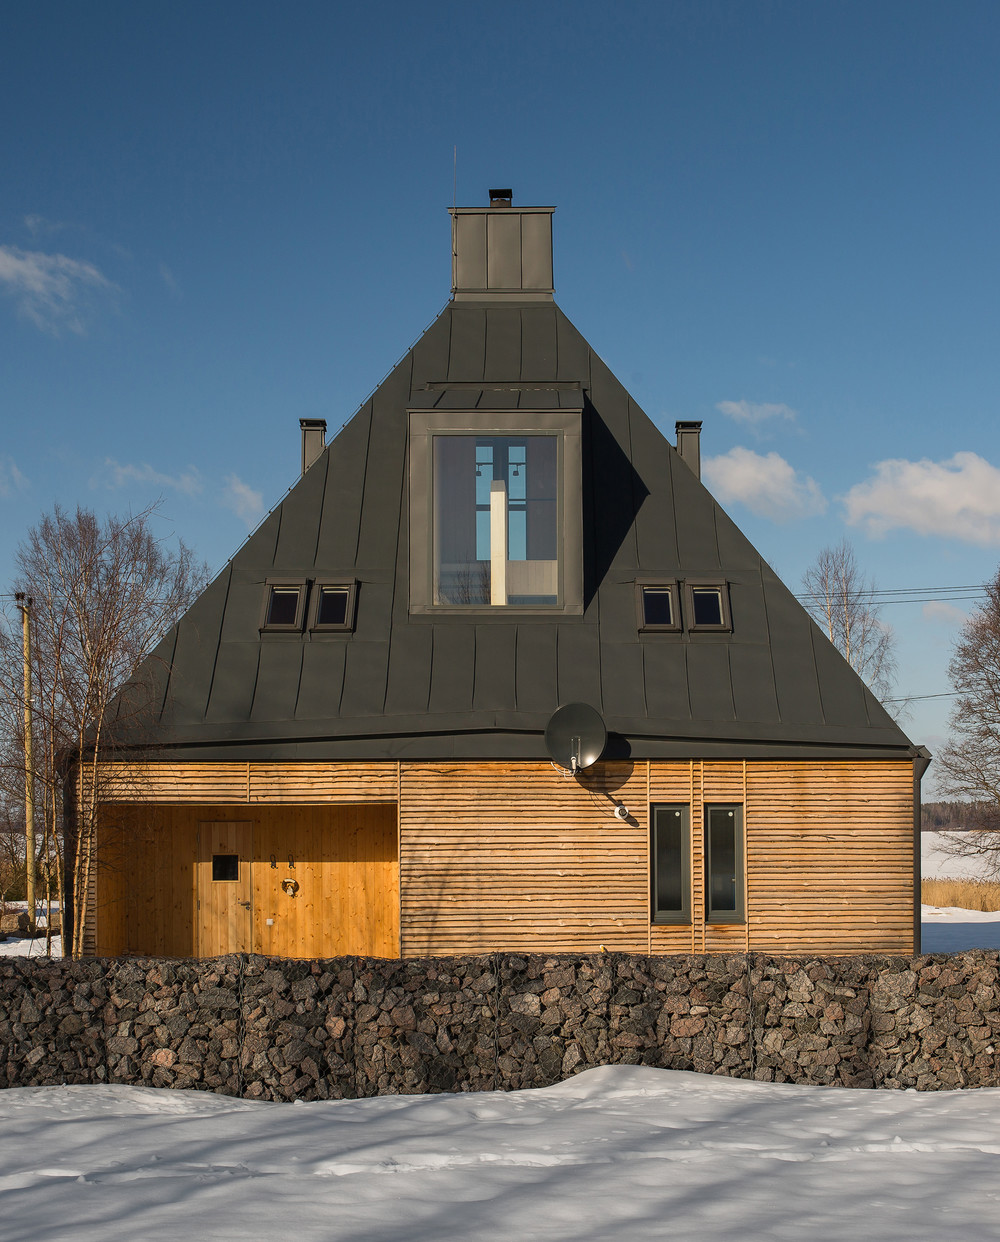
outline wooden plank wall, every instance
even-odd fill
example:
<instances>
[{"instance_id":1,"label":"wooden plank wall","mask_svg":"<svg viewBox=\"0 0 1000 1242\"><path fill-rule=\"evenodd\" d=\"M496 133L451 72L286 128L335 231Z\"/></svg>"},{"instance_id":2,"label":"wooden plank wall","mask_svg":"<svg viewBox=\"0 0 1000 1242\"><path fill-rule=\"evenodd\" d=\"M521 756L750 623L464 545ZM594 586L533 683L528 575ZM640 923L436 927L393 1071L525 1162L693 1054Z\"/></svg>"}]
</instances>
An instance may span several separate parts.
<instances>
[{"instance_id":1,"label":"wooden plank wall","mask_svg":"<svg viewBox=\"0 0 1000 1242\"><path fill-rule=\"evenodd\" d=\"M252 802L267 843L265 803L283 809L285 829L309 837L309 807L333 803L384 804L388 852L398 803L399 858L378 882L401 886L399 931L403 956L493 951L596 952L601 950L665 953L761 950L775 952L910 952L912 948L912 764L907 762L628 762L595 765L580 781L562 776L547 763L459 762L447 763L151 765L141 776L145 803L199 803L207 819L225 802L238 819ZM691 806L692 924L651 926L649 915L649 804L675 801ZM747 923L706 926L704 919L703 805L731 802L745 807ZM192 848L177 818L158 826L147 806L140 833L166 834L181 889ZM371 895L335 901L335 921L364 924L381 945L388 943L365 905ZM101 870L98 874L99 906L121 910L121 893ZM307 955L329 942L297 930L287 937ZM269 876L254 893L261 917L272 896ZM315 902L303 886L299 910L315 907L305 924L316 927ZM612 811L619 800L631 811L628 823L616 821ZM255 927L256 944L265 945L267 924ZM158 944L174 943L165 928L155 930ZM318 859L322 851L316 843L307 849ZM281 850L261 847L264 859ZM115 920L107 915L108 943Z\"/></svg>"},{"instance_id":2,"label":"wooden plank wall","mask_svg":"<svg viewBox=\"0 0 1000 1242\"><path fill-rule=\"evenodd\" d=\"M648 859L647 775L645 763L604 764L580 781L559 774L549 763L483 763L407 764L402 766L400 804L402 947L404 956L509 950L557 952L646 949L648 938ZM633 822L620 822L614 818L615 799L632 811Z\"/></svg>"},{"instance_id":3,"label":"wooden plank wall","mask_svg":"<svg viewBox=\"0 0 1000 1242\"><path fill-rule=\"evenodd\" d=\"M376 803L366 805L296 807L256 805L249 814L246 805L116 806L104 808L102 834L104 858L98 870L94 950L103 956L127 953L161 956L199 956L199 940L207 947L201 955L242 950L243 946L211 938L204 927L198 936L198 835L226 824L248 823L250 888L239 895L252 901L252 951L305 958L355 954L399 956L397 828L395 806ZM297 879L299 887L294 897L281 889L282 879Z\"/></svg>"}]
</instances>

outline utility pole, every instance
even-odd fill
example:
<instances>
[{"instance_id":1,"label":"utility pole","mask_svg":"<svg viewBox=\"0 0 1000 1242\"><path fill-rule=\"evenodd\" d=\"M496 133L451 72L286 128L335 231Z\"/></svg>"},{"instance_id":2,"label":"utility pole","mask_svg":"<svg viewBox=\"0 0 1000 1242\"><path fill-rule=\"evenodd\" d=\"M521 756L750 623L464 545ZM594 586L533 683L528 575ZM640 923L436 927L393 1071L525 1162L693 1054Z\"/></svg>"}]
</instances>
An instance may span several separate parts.
<instances>
[{"instance_id":1,"label":"utility pole","mask_svg":"<svg viewBox=\"0 0 1000 1242\"><path fill-rule=\"evenodd\" d=\"M26 892L28 911L29 934L33 936L36 929L35 846L34 821L34 776L32 746L32 701L30 627L30 611L34 600L20 591L14 598L22 616L24 683L24 726L25 786L25 826Z\"/></svg>"}]
</instances>

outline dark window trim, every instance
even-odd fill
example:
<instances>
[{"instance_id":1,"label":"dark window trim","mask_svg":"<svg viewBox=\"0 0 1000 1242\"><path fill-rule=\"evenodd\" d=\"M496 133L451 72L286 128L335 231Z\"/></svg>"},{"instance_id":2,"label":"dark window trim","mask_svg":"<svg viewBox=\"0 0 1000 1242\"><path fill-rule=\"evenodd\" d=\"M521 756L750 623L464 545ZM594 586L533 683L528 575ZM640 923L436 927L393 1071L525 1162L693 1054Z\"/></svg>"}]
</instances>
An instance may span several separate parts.
<instances>
[{"instance_id":1,"label":"dark window trim","mask_svg":"<svg viewBox=\"0 0 1000 1242\"><path fill-rule=\"evenodd\" d=\"M720 633L733 631L729 595L729 585L727 581L713 578L704 579L689 579L684 581L684 609L688 631L692 633ZM717 625L696 624L693 588L716 588L720 595L722 623Z\"/></svg>"},{"instance_id":2,"label":"dark window trim","mask_svg":"<svg viewBox=\"0 0 1000 1242\"><path fill-rule=\"evenodd\" d=\"M536 410L522 408L501 410L445 410L409 409L408 417L409 538L410 584L409 610L411 615L471 617L509 622L512 616L543 615L547 617L583 614L582 409ZM559 517L560 559L560 605L459 606L433 603L432 515L433 497L433 437L437 434L499 435L559 435L558 465L561 500Z\"/></svg>"},{"instance_id":3,"label":"dark window trim","mask_svg":"<svg viewBox=\"0 0 1000 1242\"><path fill-rule=\"evenodd\" d=\"M746 857L743 806L737 803L705 803L703 809L703 834L705 879L704 892L706 924L746 924ZM715 911L710 907L711 881L712 866L709 829L710 825L710 814L711 810L734 811L736 820L735 844L736 848L736 911Z\"/></svg>"},{"instance_id":4,"label":"dark window trim","mask_svg":"<svg viewBox=\"0 0 1000 1242\"><path fill-rule=\"evenodd\" d=\"M678 633L682 631L682 618L677 579L654 579L646 578L636 584L636 601L639 633ZM675 622L669 625L645 622L644 592L648 587L660 590L669 589L672 614Z\"/></svg>"},{"instance_id":5,"label":"dark window trim","mask_svg":"<svg viewBox=\"0 0 1000 1242\"><path fill-rule=\"evenodd\" d=\"M358 584L357 579L325 578L318 578L311 583L307 629L314 633L337 633L352 632L355 627ZM317 620L323 587L340 589L348 591L345 622L336 624L322 624Z\"/></svg>"},{"instance_id":6,"label":"dark window trim","mask_svg":"<svg viewBox=\"0 0 1000 1242\"><path fill-rule=\"evenodd\" d=\"M303 577L270 577L265 580L265 589L259 627L260 632L281 633L302 631L308 588L308 578ZM299 594L294 622L287 624L269 624L267 619L270 607L272 587L292 587L299 587Z\"/></svg>"},{"instance_id":7,"label":"dark window trim","mask_svg":"<svg viewBox=\"0 0 1000 1242\"><path fill-rule=\"evenodd\" d=\"M650 805L650 875L651 889L650 898L651 922L655 925L690 925L692 921L690 805L686 803L662 803ZM673 811L682 811L681 859L682 903L680 911L660 911L657 907L658 880L657 873L657 862L658 856L657 843L659 811Z\"/></svg>"}]
</instances>

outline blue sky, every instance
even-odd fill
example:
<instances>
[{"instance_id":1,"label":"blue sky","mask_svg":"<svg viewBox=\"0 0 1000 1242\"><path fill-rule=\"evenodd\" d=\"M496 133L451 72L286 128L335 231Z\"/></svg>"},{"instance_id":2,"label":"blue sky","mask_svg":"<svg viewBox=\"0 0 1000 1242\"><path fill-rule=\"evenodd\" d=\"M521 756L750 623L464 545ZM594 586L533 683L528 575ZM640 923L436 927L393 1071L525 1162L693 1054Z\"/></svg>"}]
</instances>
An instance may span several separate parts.
<instances>
[{"instance_id":1,"label":"blue sky","mask_svg":"<svg viewBox=\"0 0 1000 1242\"><path fill-rule=\"evenodd\" d=\"M0 51L0 396L0 583L26 527L55 502L122 512L162 497L163 533L177 532L218 568L297 476L299 417L324 417L338 429L447 301L455 146L459 205L483 203L489 185L512 185L517 202L555 204L556 299L671 439L675 419L702 418L706 477L731 514L794 589L820 548L848 536L863 567L885 588L940 588L984 582L1000 561L1000 429L997 424L1000 11L994 3L846 2L473 3L59 3L7 0ZM894 604L885 610L899 637L900 695L946 692L948 654L967 601ZM947 698L914 702L905 723L914 740L937 746L946 734Z\"/></svg>"}]
</instances>

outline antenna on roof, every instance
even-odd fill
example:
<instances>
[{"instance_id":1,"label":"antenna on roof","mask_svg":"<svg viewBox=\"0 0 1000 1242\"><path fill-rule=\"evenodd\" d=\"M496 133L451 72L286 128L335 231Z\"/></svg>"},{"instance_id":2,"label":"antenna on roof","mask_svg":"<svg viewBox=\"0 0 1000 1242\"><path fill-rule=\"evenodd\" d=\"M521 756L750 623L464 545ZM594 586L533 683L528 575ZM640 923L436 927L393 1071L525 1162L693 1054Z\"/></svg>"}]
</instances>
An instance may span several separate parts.
<instances>
[{"instance_id":1,"label":"antenna on roof","mask_svg":"<svg viewBox=\"0 0 1000 1242\"><path fill-rule=\"evenodd\" d=\"M453 208L457 208L457 144L454 145L454 169L453 192Z\"/></svg>"}]
</instances>

